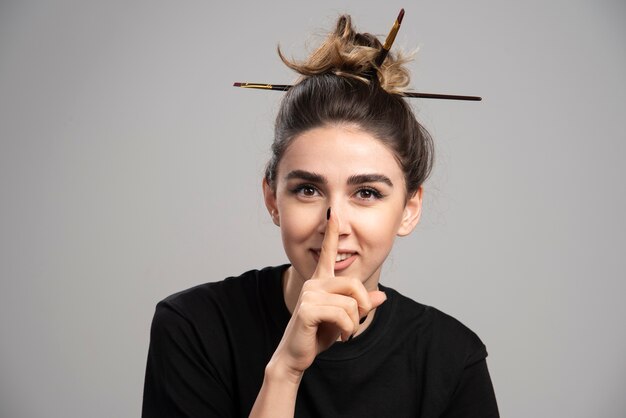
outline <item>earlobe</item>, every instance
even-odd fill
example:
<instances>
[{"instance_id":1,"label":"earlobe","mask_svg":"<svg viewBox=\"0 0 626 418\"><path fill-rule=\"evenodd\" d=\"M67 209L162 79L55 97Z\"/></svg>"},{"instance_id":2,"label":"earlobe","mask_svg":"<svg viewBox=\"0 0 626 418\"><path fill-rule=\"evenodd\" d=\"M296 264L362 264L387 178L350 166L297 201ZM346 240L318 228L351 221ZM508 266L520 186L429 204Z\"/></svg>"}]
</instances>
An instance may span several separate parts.
<instances>
[{"instance_id":1,"label":"earlobe","mask_svg":"<svg viewBox=\"0 0 626 418\"><path fill-rule=\"evenodd\" d=\"M268 183L266 178L263 177L262 186L264 197L265 204L268 211L271 217L273 222L276 226L280 226L280 218L276 202L276 193Z\"/></svg>"},{"instance_id":2,"label":"earlobe","mask_svg":"<svg viewBox=\"0 0 626 418\"><path fill-rule=\"evenodd\" d=\"M421 185L416 193L408 200L404 208L402 220L397 232L397 236L405 236L411 233L418 223L421 215L423 189Z\"/></svg>"}]
</instances>

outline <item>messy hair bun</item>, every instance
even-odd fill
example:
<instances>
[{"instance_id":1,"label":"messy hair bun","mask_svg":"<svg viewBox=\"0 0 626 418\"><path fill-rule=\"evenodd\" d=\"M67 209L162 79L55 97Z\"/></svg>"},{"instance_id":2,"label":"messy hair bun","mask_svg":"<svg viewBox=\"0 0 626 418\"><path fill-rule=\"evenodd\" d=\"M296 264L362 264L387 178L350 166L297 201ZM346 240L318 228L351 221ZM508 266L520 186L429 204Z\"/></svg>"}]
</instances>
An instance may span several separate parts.
<instances>
[{"instance_id":1,"label":"messy hair bun","mask_svg":"<svg viewBox=\"0 0 626 418\"><path fill-rule=\"evenodd\" d=\"M356 79L365 83L376 82L388 93L402 93L409 83L410 75L405 65L410 59L399 54L389 53L381 65L377 65L376 60L380 56L383 46L376 36L368 33L357 33L352 25L350 16L344 15L338 19L335 29L307 59L301 62L287 59L278 47L278 53L281 59L287 66L305 77L328 73Z\"/></svg>"},{"instance_id":2,"label":"messy hair bun","mask_svg":"<svg viewBox=\"0 0 626 418\"><path fill-rule=\"evenodd\" d=\"M389 53L380 66L377 62L383 47L375 36L365 33L357 33L352 26L350 16L340 16L336 28L312 55L302 62L289 61L279 52L281 59L303 77L284 95L275 123L275 137L272 146L272 156L266 167L265 180L275 190L280 160L295 137L307 131L319 127L345 123L356 125L379 140L391 150L404 173L407 198L414 195L431 172L433 157L433 142L425 128L418 123L411 108L402 97L402 90L409 82L408 72L404 66L407 60Z\"/></svg>"}]
</instances>

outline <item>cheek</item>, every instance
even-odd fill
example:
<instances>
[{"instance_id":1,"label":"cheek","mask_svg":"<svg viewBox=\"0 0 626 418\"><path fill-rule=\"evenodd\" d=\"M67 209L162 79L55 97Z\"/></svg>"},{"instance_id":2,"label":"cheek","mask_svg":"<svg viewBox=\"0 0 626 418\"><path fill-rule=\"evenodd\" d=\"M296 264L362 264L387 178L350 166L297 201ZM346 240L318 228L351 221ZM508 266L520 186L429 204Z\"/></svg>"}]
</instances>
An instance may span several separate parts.
<instances>
[{"instance_id":1,"label":"cheek","mask_svg":"<svg viewBox=\"0 0 626 418\"><path fill-rule=\"evenodd\" d=\"M294 205L287 204L279 206L281 233L285 245L301 243L308 240L316 233L319 222L319 210L308 205Z\"/></svg>"},{"instance_id":2,"label":"cheek","mask_svg":"<svg viewBox=\"0 0 626 418\"><path fill-rule=\"evenodd\" d=\"M382 251L388 251L390 247L393 243L400 224L400 214L388 210L382 211L373 210L375 211L366 211L362 213L354 223L354 228L359 231L359 235L363 241L372 247L378 248Z\"/></svg>"}]
</instances>

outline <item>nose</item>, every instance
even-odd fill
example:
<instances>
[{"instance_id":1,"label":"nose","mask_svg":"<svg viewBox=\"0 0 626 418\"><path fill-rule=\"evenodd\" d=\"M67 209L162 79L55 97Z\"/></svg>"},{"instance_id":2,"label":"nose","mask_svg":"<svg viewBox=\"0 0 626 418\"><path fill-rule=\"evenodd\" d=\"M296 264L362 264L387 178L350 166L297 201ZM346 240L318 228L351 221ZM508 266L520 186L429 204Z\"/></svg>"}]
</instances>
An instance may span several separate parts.
<instances>
[{"instance_id":1,"label":"nose","mask_svg":"<svg viewBox=\"0 0 626 418\"><path fill-rule=\"evenodd\" d=\"M333 218L337 222L338 226L338 231L340 236L349 235L351 232L351 228L349 210L342 205L337 202L333 202L334 204L329 207L324 208L321 212L319 218L321 221L319 224L318 230L322 235L326 232L327 218L327 212L330 207Z\"/></svg>"}]
</instances>

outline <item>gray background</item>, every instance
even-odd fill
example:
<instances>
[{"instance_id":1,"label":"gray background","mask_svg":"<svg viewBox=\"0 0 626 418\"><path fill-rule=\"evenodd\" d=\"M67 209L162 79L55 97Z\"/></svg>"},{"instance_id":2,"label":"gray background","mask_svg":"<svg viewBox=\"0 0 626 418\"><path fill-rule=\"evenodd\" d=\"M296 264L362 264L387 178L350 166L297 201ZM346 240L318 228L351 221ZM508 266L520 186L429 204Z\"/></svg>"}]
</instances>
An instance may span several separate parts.
<instances>
[{"instance_id":1,"label":"gray background","mask_svg":"<svg viewBox=\"0 0 626 418\"><path fill-rule=\"evenodd\" d=\"M332 25L338 12L351 12L359 29L385 35L401 6L408 10L396 46L422 48L411 68L415 90L483 95L483 103L411 101L437 141L437 167L426 187L424 219L411 237L399 240L384 272L383 282L424 303L431 304L455 316L476 331L488 346L490 367L503 417L624 417L626 412L626 307L623 303L626 195L624 113L626 98L626 7L623 1L332 1L216 4L208 1L0 1L0 417L130 417L139 415L151 317L157 300L184 288L262 266L286 262L277 231L262 205L260 181L272 134L272 123L281 93L232 89L233 81L290 83L295 76L281 64L274 50L279 41L288 55L304 57L306 39Z\"/></svg>"}]
</instances>

